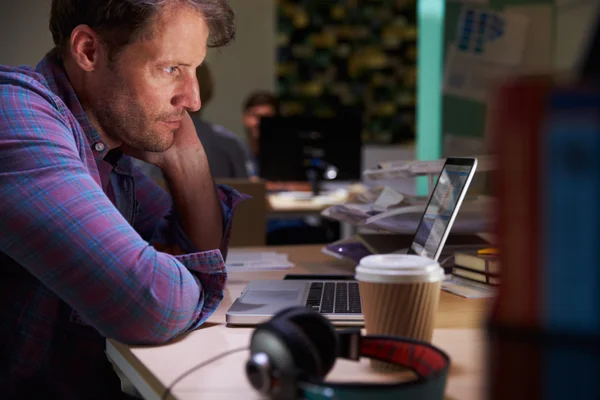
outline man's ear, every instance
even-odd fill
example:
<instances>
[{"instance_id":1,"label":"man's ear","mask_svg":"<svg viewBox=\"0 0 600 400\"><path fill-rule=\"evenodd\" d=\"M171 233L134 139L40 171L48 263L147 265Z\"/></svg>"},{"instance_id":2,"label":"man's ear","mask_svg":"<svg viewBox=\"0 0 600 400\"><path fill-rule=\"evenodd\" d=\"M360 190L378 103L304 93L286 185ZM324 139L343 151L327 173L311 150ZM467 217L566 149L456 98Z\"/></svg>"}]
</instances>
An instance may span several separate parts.
<instances>
[{"instance_id":1,"label":"man's ear","mask_svg":"<svg viewBox=\"0 0 600 400\"><path fill-rule=\"evenodd\" d=\"M70 41L70 54L74 62L83 70L89 72L95 70L103 58L104 52L104 45L97 33L87 25L79 25L72 31Z\"/></svg>"}]
</instances>

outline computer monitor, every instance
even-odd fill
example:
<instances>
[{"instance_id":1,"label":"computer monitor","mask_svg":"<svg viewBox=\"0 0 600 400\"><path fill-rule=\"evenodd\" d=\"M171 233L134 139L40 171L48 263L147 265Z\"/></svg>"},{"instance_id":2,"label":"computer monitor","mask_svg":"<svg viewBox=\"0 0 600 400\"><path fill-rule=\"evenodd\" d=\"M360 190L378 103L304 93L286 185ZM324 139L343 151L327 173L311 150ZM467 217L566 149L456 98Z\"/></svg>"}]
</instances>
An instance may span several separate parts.
<instances>
[{"instance_id":1,"label":"computer monitor","mask_svg":"<svg viewBox=\"0 0 600 400\"><path fill-rule=\"evenodd\" d=\"M361 136L362 126L360 117L345 116L330 118L304 117L276 117L262 118L260 124L260 149L259 160L260 176L266 180L277 181L309 181L308 170L321 169L324 175L329 166L329 177L322 176L322 180L357 181L361 180L362 164L361 166L362 146Z\"/></svg>"}]
</instances>

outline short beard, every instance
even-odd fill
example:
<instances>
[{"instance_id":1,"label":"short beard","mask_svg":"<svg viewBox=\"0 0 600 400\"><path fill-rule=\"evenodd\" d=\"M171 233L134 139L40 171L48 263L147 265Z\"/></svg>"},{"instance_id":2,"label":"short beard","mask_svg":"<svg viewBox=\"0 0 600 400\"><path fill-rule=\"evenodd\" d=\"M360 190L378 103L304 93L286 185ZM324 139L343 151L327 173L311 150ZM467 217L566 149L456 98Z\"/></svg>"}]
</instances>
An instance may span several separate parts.
<instances>
[{"instance_id":1,"label":"short beard","mask_svg":"<svg viewBox=\"0 0 600 400\"><path fill-rule=\"evenodd\" d=\"M97 123L104 133L111 139L122 143L139 150L154 152L162 152L167 150L173 145L174 135L169 141L161 140L161 136L145 129L150 129L148 123L153 121L144 120L146 116L140 105L126 89L127 84L119 72L118 60L110 62L105 75L105 82L110 82L97 92L93 105L93 112L97 119Z\"/></svg>"}]
</instances>

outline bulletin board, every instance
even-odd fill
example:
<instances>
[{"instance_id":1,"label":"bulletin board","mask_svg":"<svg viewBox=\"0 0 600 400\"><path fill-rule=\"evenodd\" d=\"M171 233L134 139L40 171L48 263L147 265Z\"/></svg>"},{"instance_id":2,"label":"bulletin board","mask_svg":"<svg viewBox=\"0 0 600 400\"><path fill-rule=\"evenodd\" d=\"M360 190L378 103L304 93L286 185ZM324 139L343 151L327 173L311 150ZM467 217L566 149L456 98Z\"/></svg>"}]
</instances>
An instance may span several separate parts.
<instances>
[{"instance_id":1,"label":"bulletin board","mask_svg":"<svg viewBox=\"0 0 600 400\"><path fill-rule=\"evenodd\" d=\"M355 0L332 1L298 0L277 0L278 39L277 44L277 91L281 101L281 111L283 115L297 115L327 117L340 114L340 110L360 113L363 118L363 141L369 144L389 144L410 142L415 138L417 35L416 0L379 0L375 1Z\"/></svg>"},{"instance_id":2,"label":"bulletin board","mask_svg":"<svg viewBox=\"0 0 600 400\"><path fill-rule=\"evenodd\" d=\"M553 42L554 0L469 0L464 1L447 1L446 8L445 43L446 70L452 46L456 44L459 25L464 17L465 7L474 9L501 13L509 13L527 18L527 34L524 45L523 58L515 69L522 72L543 71L550 71L553 66ZM486 124L487 102L483 100L448 93L445 89L443 97L442 123L444 140L449 135L469 140L478 139L484 140L486 136ZM444 153L449 151L445 148Z\"/></svg>"}]
</instances>

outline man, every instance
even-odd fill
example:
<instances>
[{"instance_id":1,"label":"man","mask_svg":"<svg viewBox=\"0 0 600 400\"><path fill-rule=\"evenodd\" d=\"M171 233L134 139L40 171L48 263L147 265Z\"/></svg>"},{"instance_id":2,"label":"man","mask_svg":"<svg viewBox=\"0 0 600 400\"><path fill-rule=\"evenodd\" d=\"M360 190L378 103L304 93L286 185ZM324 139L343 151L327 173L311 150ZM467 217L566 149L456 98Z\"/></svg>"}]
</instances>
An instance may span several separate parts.
<instances>
[{"instance_id":1,"label":"man","mask_svg":"<svg viewBox=\"0 0 600 400\"><path fill-rule=\"evenodd\" d=\"M245 145L239 137L222 126L210 123L202 119L202 112L213 97L214 89L214 79L205 61L197 70L197 78L199 83L202 106L200 110L190 113L196 131L205 150L208 161L213 178L238 178L245 179L249 178L250 163ZM162 182L162 171L157 167L139 160L134 160L146 175L158 182Z\"/></svg>"},{"instance_id":2,"label":"man","mask_svg":"<svg viewBox=\"0 0 600 400\"><path fill-rule=\"evenodd\" d=\"M260 119L264 117L272 117L278 114L279 109L277 97L273 94L267 91L260 90L250 94L243 105L243 123L247 138L249 159L251 160L251 170L250 172L252 176L260 176L259 166L260 138Z\"/></svg>"},{"instance_id":3,"label":"man","mask_svg":"<svg viewBox=\"0 0 600 400\"><path fill-rule=\"evenodd\" d=\"M233 12L224 0L52 0L50 27L56 47L34 69L0 67L0 194L2 201L0 220L0 387L1 399L122 399L119 381L103 353L107 336L129 344L161 344L204 323L221 301L226 280L224 261L233 210L242 197L226 187L216 189L209 171L207 159L188 112L201 108L195 71L205 58L207 47L224 45L234 37ZM162 168L173 200L132 165L130 155ZM178 257L162 252L158 248L185 254Z\"/></svg>"},{"instance_id":4,"label":"man","mask_svg":"<svg viewBox=\"0 0 600 400\"><path fill-rule=\"evenodd\" d=\"M279 114L279 102L275 95L267 91L259 90L250 94L243 105L243 120L248 142L248 152L252 161L251 176L260 177L259 162L259 156L269 156L260 154L260 120L264 117L273 117ZM300 219L270 218L267 222L267 245L281 245L331 242L333 238L327 228L323 228L320 221L310 218ZM266 188L271 192L275 192L295 190L300 191L307 191L311 189L309 182L277 182L269 181Z\"/></svg>"}]
</instances>

